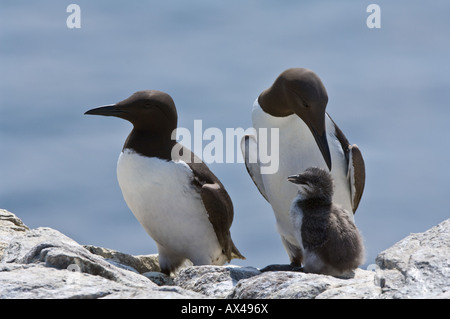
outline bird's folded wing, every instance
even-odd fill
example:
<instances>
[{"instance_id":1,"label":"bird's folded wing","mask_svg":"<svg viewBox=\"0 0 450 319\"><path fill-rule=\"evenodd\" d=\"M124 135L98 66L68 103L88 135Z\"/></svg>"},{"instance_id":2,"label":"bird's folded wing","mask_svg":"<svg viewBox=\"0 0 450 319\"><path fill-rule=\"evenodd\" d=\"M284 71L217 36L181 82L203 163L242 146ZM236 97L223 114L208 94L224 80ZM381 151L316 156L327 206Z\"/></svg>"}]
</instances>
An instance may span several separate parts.
<instances>
[{"instance_id":1,"label":"bird's folded wing","mask_svg":"<svg viewBox=\"0 0 450 319\"><path fill-rule=\"evenodd\" d=\"M361 199L364 190L365 180L365 166L362 154L357 145L353 144L354 145L349 146L348 167L348 178L350 182L351 187L351 191L353 212L355 213L357 209Z\"/></svg>"},{"instance_id":2,"label":"bird's folded wing","mask_svg":"<svg viewBox=\"0 0 450 319\"><path fill-rule=\"evenodd\" d=\"M365 182L365 166L363 158L361 152L356 144L350 145L348 140L340 129L328 114L327 114L333 123L335 127L336 137L340 143L346 159L348 164L347 169L347 178L349 182L351 192L352 208L354 214L357 209L361 199L363 193Z\"/></svg>"},{"instance_id":3,"label":"bird's folded wing","mask_svg":"<svg viewBox=\"0 0 450 319\"><path fill-rule=\"evenodd\" d=\"M231 200L227 192L221 185L215 183L213 184L204 184L201 188L201 197L208 214L208 217L213 227L219 242L223 248L225 254L230 261L233 258L238 258L245 259L236 248L231 238L229 229L230 229L233 219L233 208Z\"/></svg>"}]
</instances>

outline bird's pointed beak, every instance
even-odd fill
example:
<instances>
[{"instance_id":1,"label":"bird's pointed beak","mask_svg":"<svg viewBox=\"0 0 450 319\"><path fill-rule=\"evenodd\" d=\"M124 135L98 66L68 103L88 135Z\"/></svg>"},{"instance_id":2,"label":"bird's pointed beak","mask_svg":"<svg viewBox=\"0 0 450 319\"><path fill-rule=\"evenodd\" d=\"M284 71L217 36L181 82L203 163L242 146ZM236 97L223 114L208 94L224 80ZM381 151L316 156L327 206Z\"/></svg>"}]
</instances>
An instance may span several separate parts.
<instances>
[{"instance_id":1,"label":"bird's pointed beak","mask_svg":"<svg viewBox=\"0 0 450 319\"><path fill-rule=\"evenodd\" d=\"M108 105L99 107L89 110L84 113L86 115L93 115L112 116L121 117L124 113L124 111L119 108L116 104L112 105Z\"/></svg>"},{"instance_id":2,"label":"bird's pointed beak","mask_svg":"<svg viewBox=\"0 0 450 319\"><path fill-rule=\"evenodd\" d=\"M331 159L331 155L328 144L325 126L325 110L321 108L315 108L309 112L304 112L300 108L296 113L304 122L307 125L311 132L321 153L326 164L330 172L332 167Z\"/></svg>"},{"instance_id":3,"label":"bird's pointed beak","mask_svg":"<svg viewBox=\"0 0 450 319\"><path fill-rule=\"evenodd\" d=\"M315 129L315 128L310 126L310 129L314 138L325 161L329 170L331 171L332 166L331 159L331 154L330 152L325 129L322 132L322 134L319 134Z\"/></svg>"}]
</instances>

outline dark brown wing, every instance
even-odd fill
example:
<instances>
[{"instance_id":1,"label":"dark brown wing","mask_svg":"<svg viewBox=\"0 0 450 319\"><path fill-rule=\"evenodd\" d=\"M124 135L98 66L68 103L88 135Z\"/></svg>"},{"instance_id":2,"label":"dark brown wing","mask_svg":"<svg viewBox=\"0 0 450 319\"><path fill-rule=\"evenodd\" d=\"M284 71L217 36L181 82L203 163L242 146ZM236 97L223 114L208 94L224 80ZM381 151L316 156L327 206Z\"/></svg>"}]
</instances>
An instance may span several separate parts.
<instances>
[{"instance_id":1,"label":"dark brown wing","mask_svg":"<svg viewBox=\"0 0 450 319\"><path fill-rule=\"evenodd\" d=\"M233 258L245 259L245 257L241 255L231 239L230 228L232 224L234 213L232 201L224 187L217 177L212 173L205 163L201 162L199 158L194 155L190 150L183 148L183 152L191 152L191 162L187 163L193 172L194 176L193 184L198 188L209 219L212 225L225 254L229 261Z\"/></svg>"},{"instance_id":2,"label":"dark brown wing","mask_svg":"<svg viewBox=\"0 0 450 319\"><path fill-rule=\"evenodd\" d=\"M357 145L355 143L349 147L350 151L349 162L349 171L348 173L352 187L352 198L353 212L357 212L356 211L358 207L364 190L365 182L365 166L362 154Z\"/></svg>"},{"instance_id":3,"label":"dark brown wing","mask_svg":"<svg viewBox=\"0 0 450 319\"><path fill-rule=\"evenodd\" d=\"M352 203L353 213L355 213L358 207L364 190L365 180L365 166L362 154L357 145L351 145L347 139L344 134L328 114L335 127L336 136L340 143L344 152L347 162L347 177L349 181L352 199Z\"/></svg>"}]
</instances>

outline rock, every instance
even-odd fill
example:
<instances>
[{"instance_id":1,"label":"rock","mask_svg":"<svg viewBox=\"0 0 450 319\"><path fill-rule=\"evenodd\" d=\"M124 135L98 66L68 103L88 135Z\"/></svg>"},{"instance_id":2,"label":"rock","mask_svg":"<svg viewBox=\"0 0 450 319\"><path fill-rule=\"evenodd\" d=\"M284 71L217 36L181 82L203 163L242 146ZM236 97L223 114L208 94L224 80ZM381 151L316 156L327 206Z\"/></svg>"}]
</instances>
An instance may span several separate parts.
<instances>
[{"instance_id":1,"label":"rock","mask_svg":"<svg viewBox=\"0 0 450 319\"><path fill-rule=\"evenodd\" d=\"M106 279L126 284L132 286L141 287L148 284L146 279L133 273L114 266L98 256L91 253L76 242L57 231L50 228L38 228L16 235L10 240L9 245L5 248L2 261L7 264L13 263L18 264L40 264L57 269L67 270L69 266L78 271L87 274L104 277Z\"/></svg>"},{"instance_id":2,"label":"rock","mask_svg":"<svg viewBox=\"0 0 450 319\"><path fill-rule=\"evenodd\" d=\"M345 278L289 271L269 271L263 273L254 267L222 266L193 266L188 264L172 277L160 273L157 255L134 256L106 248L91 246L83 246L54 229L43 227L30 230L20 219L8 211L0 210L0 298L169 298L198 299L202 298L275 299L311 298L320 299L343 298L369 299L414 298L450 298L450 219L423 233L412 234L378 255L372 271L357 269Z\"/></svg>"},{"instance_id":3,"label":"rock","mask_svg":"<svg viewBox=\"0 0 450 319\"><path fill-rule=\"evenodd\" d=\"M96 276L76 271L60 270L35 264L22 265L16 264L0 264L0 299L8 298L27 299L85 299L108 298L123 298L168 299L202 298L203 296L182 289L178 287L158 287L148 280L149 284L139 287L109 280L100 276Z\"/></svg>"},{"instance_id":4,"label":"rock","mask_svg":"<svg viewBox=\"0 0 450 319\"><path fill-rule=\"evenodd\" d=\"M2 258L3 252L12 236L13 236L18 232L24 232L30 229L25 225L23 223L18 217L11 213L5 210L0 209L0 259Z\"/></svg>"},{"instance_id":5,"label":"rock","mask_svg":"<svg viewBox=\"0 0 450 319\"><path fill-rule=\"evenodd\" d=\"M423 233L414 233L408 236L388 249L380 253L376 259L376 263L381 268L377 270L377 279L382 288L382 298L450 298L450 218L436 226Z\"/></svg>"},{"instance_id":6,"label":"rock","mask_svg":"<svg viewBox=\"0 0 450 319\"><path fill-rule=\"evenodd\" d=\"M123 253L115 250L89 245L84 245L85 248L92 253L100 256L110 263L118 267L141 274L159 286L174 285L172 278L160 272L160 268L157 254L145 255L139 255L135 256Z\"/></svg>"},{"instance_id":7,"label":"rock","mask_svg":"<svg viewBox=\"0 0 450 319\"><path fill-rule=\"evenodd\" d=\"M290 272L286 271L274 272L266 272L259 276L253 277L239 282L229 298L248 299L285 299L302 298L306 299L341 298L372 298L376 297L380 294L381 289L374 285L374 272L356 269L354 278L348 279L342 279L324 275L308 274L300 272Z\"/></svg>"},{"instance_id":8,"label":"rock","mask_svg":"<svg viewBox=\"0 0 450 319\"><path fill-rule=\"evenodd\" d=\"M116 266L131 270L141 274L148 272L161 272L160 268L157 254L145 255L139 255L135 256L119 252L115 250L89 245L82 246L92 253L100 256L104 258L109 262L115 264Z\"/></svg>"},{"instance_id":9,"label":"rock","mask_svg":"<svg viewBox=\"0 0 450 319\"><path fill-rule=\"evenodd\" d=\"M146 272L141 274L159 286L174 286L175 284L172 278L167 275L160 272Z\"/></svg>"},{"instance_id":10,"label":"rock","mask_svg":"<svg viewBox=\"0 0 450 319\"><path fill-rule=\"evenodd\" d=\"M241 280L262 274L259 270L253 267L239 267L230 265L228 266L202 266L198 267L192 266L180 270L175 279L175 284L179 286L202 294L208 297L215 298L225 298L231 294L235 286Z\"/></svg>"},{"instance_id":11,"label":"rock","mask_svg":"<svg viewBox=\"0 0 450 319\"><path fill-rule=\"evenodd\" d=\"M63 234L51 228L39 228L23 231L22 229L12 234L4 229L8 227L16 228L18 223L10 223L11 225L2 224L0 241L6 243L0 263L0 298L141 298L204 298L200 294L177 287L160 287L138 273L115 266L104 258L94 254ZM0 211L3 221L8 217L11 221L11 216Z\"/></svg>"}]
</instances>

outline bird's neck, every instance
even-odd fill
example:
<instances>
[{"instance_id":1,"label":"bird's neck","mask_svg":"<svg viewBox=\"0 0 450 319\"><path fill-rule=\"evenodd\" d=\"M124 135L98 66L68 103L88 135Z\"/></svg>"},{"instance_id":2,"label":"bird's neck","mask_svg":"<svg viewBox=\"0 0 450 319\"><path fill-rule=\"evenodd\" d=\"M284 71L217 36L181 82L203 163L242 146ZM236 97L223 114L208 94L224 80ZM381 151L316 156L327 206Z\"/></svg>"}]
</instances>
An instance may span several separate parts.
<instances>
[{"instance_id":1,"label":"bird's neck","mask_svg":"<svg viewBox=\"0 0 450 319\"><path fill-rule=\"evenodd\" d=\"M296 200L296 205L300 207L303 212L307 213L310 211L315 211L317 208L322 207L328 206L332 204L332 200L330 198L324 197L317 197L304 199L297 195Z\"/></svg>"},{"instance_id":2,"label":"bird's neck","mask_svg":"<svg viewBox=\"0 0 450 319\"><path fill-rule=\"evenodd\" d=\"M171 131L157 132L144 130L140 130L133 128L126 141L124 145L123 150L130 149L135 152L142 155L149 157L157 157L162 159L171 160L171 152L173 147L177 142L171 138L172 136Z\"/></svg>"}]
</instances>

